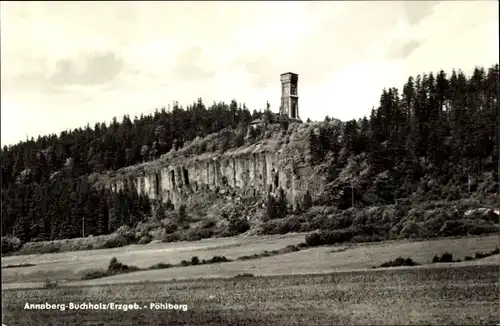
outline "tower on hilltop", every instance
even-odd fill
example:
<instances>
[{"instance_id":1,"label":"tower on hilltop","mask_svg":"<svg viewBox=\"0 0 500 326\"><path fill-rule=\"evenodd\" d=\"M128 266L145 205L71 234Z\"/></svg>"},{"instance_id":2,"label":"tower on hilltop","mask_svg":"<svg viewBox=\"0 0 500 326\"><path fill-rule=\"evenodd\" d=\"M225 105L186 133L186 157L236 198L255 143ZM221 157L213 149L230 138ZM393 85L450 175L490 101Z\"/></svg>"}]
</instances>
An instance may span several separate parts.
<instances>
[{"instance_id":1,"label":"tower on hilltop","mask_svg":"<svg viewBox=\"0 0 500 326\"><path fill-rule=\"evenodd\" d=\"M291 119L300 120L299 116L298 103L298 92L297 88L298 84L298 74L288 72L280 75L282 90L280 112L281 115L287 115Z\"/></svg>"}]
</instances>

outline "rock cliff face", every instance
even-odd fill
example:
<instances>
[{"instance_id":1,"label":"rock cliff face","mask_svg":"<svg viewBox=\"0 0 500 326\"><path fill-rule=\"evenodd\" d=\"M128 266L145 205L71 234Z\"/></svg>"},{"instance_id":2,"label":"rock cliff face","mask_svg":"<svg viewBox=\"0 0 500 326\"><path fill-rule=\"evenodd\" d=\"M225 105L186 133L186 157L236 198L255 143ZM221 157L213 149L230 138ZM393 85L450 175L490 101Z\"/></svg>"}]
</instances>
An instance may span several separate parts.
<instances>
[{"instance_id":1,"label":"rock cliff face","mask_svg":"<svg viewBox=\"0 0 500 326\"><path fill-rule=\"evenodd\" d=\"M312 193L321 187L321 182L315 177L313 168L308 163L308 145L307 140L308 128L304 125L293 124L288 131L243 147L222 153L205 153L197 155L189 155L189 148L195 144L188 144L180 151L167 154L155 161L122 169L106 178L105 186L115 191L129 187L135 187L139 193L147 195L151 200L164 202L171 201L175 207L195 201L198 192L214 191L227 196L267 195L269 192L275 195L280 187L284 190L288 203L294 206L304 193L308 190Z\"/></svg>"}]
</instances>

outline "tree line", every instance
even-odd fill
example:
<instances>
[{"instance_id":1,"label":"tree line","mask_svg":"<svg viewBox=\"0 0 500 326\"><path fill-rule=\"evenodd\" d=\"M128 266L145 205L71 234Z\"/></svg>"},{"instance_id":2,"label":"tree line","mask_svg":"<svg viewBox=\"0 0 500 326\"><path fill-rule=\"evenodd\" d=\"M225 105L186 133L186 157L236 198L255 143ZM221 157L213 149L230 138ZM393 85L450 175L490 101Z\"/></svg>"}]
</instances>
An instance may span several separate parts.
<instances>
[{"instance_id":1,"label":"tree line","mask_svg":"<svg viewBox=\"0 0 500 326\"><path fill-rule=\"evenodd\" d=\"M457 199L475 191L481 181L488 182L489 189L481 189L483 196L497 191L498 184L499 112L499 69L498 64L487 69L476 67L470 77L459 71L453 70L450 77L443 71L410 77L404 85L401 92L397 88L383 89L379 107L372 109L370 117L343 123L341 129L326 123L317 133L311 133L309 139L314 163L328 163L328 181L332 182L329 194L324 198L324 202L337 201L340 208L352 207L353 199L362 206L395 203L397 199L406 198L416 191L422 191L422 199ZM334 183L342 168L351 160L364 156L370 168L372 182L363 185L363 180L354 180L355 185ZM422 184L424 176L429 178L427 185ZM370 191L377 198L369 199Z\"/></svg>"}]
</instances>

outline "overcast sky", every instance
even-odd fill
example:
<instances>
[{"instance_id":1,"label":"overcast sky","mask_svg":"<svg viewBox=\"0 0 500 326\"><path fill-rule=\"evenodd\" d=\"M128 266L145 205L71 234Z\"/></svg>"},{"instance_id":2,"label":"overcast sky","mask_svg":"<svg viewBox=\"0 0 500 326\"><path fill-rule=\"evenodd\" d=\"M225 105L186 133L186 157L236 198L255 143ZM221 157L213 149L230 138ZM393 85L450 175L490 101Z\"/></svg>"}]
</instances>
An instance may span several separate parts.
<instances>
[{"instance_id":1,"label":"overcast sky","mask_svg":"<svg viewBox=\"0 0 500 326\"><path fill-rule=\"evenodd\" d=\"M234 99L246 103L250 110L264 108L267 100L277 113L280 97L280 74L289 71L299 74L299 114L302 119L322 120L326 115L344 120L368 115L372 106L376 106L383 87L401 87L409 75L444 69L461 68L468 74L476 65L487 66L497 63L499 54L498 15L498 1L482 1L304 2L16 2L1 2L1 137L2 145L49 133L109 120L116 115L120 121L125 113L132 117L164 107L176 100L188 105L201 96L206 104Z\"/></svg>"}]
</instances>

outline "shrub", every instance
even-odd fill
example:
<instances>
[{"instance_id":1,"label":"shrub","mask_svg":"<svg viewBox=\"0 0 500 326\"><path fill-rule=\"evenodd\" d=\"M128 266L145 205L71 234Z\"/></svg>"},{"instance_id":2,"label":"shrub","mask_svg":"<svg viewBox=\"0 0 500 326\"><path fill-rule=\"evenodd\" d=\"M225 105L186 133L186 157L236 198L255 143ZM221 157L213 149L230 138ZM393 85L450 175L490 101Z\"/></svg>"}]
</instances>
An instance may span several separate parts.
<instances>
[{"instance_id":1,"label":"shrub","mask_svg":"<svg viewBox=\"0 0 500 326\"><path fill-rule=\"evenodd\" d=\"M239 274L234 277L236 278L243 278L254 277L254 274L248 273L241 273L243 274Z\"/></svg>"},{"instance_id":2,"label":"shrub","mask_svg":"<svg viewBox=\"0 0 500 326\"><path fill-rule=\"evenodd\" d=\"M178 230L178 224L172 221L169 221L165 223L164 222L163 226L165 230L165 232L169 234L174 232Z\"/></svg>"},{"instance_id":3,"label":"shrub","mask_svg":"<svg viewBox=\"0 0 500 326\"><path fill-rule=\"evenodd\" d=\"M130 266L123 264L116 259L116 257L113 257L110 261L109 265L108 266L108 273L110 274L128 272L139 270L139 268L135 266Z\"/></svg>"},{"instance_id":4,"label":"shrub","mask_svg":"<svg viewBox=\"0 0 500 326\"><path fill-rule=\"evenodd\" d=\"M353 232L351 230L347 229L341 229L343 230L324 231L320 232L321 240L323 244L333 244L346 242L351 240L353 236Z\"/></svg>"},{"instance_id":5,"label":"shrub","mask_svg":"<svg viewBox=\"0 0 500 326\"><path fill-rule=\"evenodd\" d=\"M207 263L215 263L227 262L231 261L224 256L213 256L212 258L207 261Z\"/></svg>"},{"instance_id":6,"label":"shrub","mask_svg":"<svg viewBox=\"0 0 500 326\"><path fill-rule=\"evenodd\" d=\"M178 218L180 222L182 222L186 221L187 217L186 209L186 205L182 204L179 206L178 213Z\"/></svg>"},{"instance_id":7,"label":"shrub","mask_svg":"<svg viewBox=\"0 0 500 326\"><path fill-rule=\"evenodd\" d=\"M484 213L483 219L484 219L493 223L499 223L500 221L500 215L496 214L493 210L489 210L485 215Z\"/></svg>"},{"instance_id":8,"label":"shrub","mask_svg":"<svg viewBox=\"0 0 500 326\"><path fill-rule=\"evenodd\" d=\"M432 262L435 263L453 262L453 256L451 253L447 252L446 252L442 254L440 258L438 255L436 255L434 256Z\"/></svg>"},{"instance_id":9,"label":"shrub","mask_svg":"<svg viewBox=\"0 0 500 326\"><path fill-rule=\"evenodd\" d=\"M476 252L474 256L475 259L481 259L487 257L488 255L481 252Z\"/></svg>"},{"instance_id":10,"label":"shrub","mask_svg":"<svg viewBox=\"0 0 500 326\"><path fill-rule=\"evenodd\" d=\"M283 248L278 250L277 253L278 254L282 254L294 252L300 251L300 249L295 245L289 245Z\"/></svg>"},{"instance_id":11,"label":"shrub","mask_svg":"<svg viewBox=\"0 0 500 326\"><path fill-rule=\"evenodd\" d=\"M126 273L141 270L135 266L130 266L123 264L116 259L114 256L110 261L109 265L107 270L94 270L86 272L82 278L82 280L86 280L95 279L122 273Z\"/></svg>"},{"instance_id":12,"label":"shrub","mask_svg":"<svg viewBox=\"0 0 500 326\"><path fill-rule=\"evenodd\" d=\"M301 205L302 209L306 211L310 209L313 205L312 197L311 196L309 192L310 191L307 191L304 196L302 200L302 204Z\"/></svg>"},{"instance_id":13,"label":"shrub","mask_svg":"<svg viewBox=\"0 0 500 326\"><path fill-rule=\"evenodd\" d=\"M230 220L228 225L226 229L223 233L223 236L228 236L228 237L237 235L245 232L249 230L250 229L250 225L246 218L234 218Z\"/></svg>"},{"instance_id":14,"label":"shrub","mask_svg":"<svg viewBox=\"0 0 500 326\"><path fill-rule=\"evenodd\" d=\"M352 241L358 243L375 242L382 241L385 239L381 236L360 234L360 235L353 236Z\"/></svg>"},{"instance_id":15,"label":"shrub","mask_svg":"<svg viewBox=\"0 0 500 326\"><path fill-rule=\"evenodd\" d=\"M20 239L14 236L4 236L6 237L1 237L1 250L2 254L4 254L17 251L21 248L22 244Z\"/></svg>"},{"instance_id":16,"label":"shrub","mask_svg":"<svg viewBox=\"0 0 500 326\"><path fill-rule=\"evenodd\" d=\"M179 233L177 232L173 232L175 233L168 234L164 234L164 236L162 240L162 242L167 242L165 243L180 241L181 238Z\"/></svg>"},{"instance_id":17,"label":"shrub","mask_svg":"<svg viewBox=\"0 0 500 326\"><path fill-rule=\"evenodd\" d=\"M400 232L400 237L405 238L418 238L419 236L419 228L418 224L411 220L408 220L403 226Z\"/></svg>"},{"instance_id":18,"label":"shrub","mask_svg":"<svg viewBox=\"0 0 500 326\"><path fill-rule=\"evenodd\" d=\"M310 246L328 245L340 243L348 242L353 240L355 236L363 236L363 238L358 237L358 240L362 240L379 241L384 239L388 236L388 232L386 232L382 235L368 235L366 234L374 231L368 232L367 227L358 227L352 227L336 230L330 231L322 230L318 232L314 232L307 235L305 240L307 245Z\"/></svg>"},{"instance_id":19,"label":"shrub","mask_svg":"<svg viewBox=\"0 0 500 326\"><path fill-rule=\"evenodd\" d=\"M194 228L189 230L185 233L183 234L182 239L182 240L187 241L198 241L202 239L209 238L213 237L213 231L209 229L205 229L201 227L196 227Z\"/></svg>"},{"instance_id":20,"label":"shrub","mask_svg":"<svg viewBox=\"0 0 500 326\"><path fill-rule=\"evenodd\" d=\"M495 249L489 252L484 253L480 252L475 253L474 258L475 259L480 259L495 255L499 254L500 251L499 248L495 248Z\"/></svg>"},{"instance_id":21,"label":"shrub","mask_svg":"<svg viewBox=\"0 0 500 326\"><path fill-rule=\"evenodd\" d=\"M181 266L189 266L190 264L188 261L184 260L183 259L180 263Z\"/></svg>"},{"instance_id":22,"label":"shrub","mask_svg":"<svg viewBox=\"0 0 500 326\"><path fill-rule=\"evenodd\" d=\"M149 235L144 235L143 238L142 236L138 242L138 244L147 244L151 242L152 241L152 237Z\"/></svg>"},{"instance_id":23,"label":"shrub","mask_svg":"<svg viewBox=\"0 0 500 326\"><path fill-rule=\"evenodd\" d=\"M199 258L197 256L193 256L191 259L191 265L198 265L200 262Z\"/></svg>"},{"instance_id":24,"label":"shrub","mask_svg":"<svg viewBox=\"0 0 500 326\"><path fill-rule=\"evenodd\" d=\"M152 236L151 237L151 241L156 240L160 240L164 239L167 233L164 227L162 226L161 226L149 231L148 235Z\"/></svg>"},{"instance_id":25,"label":"shrub","mask_svg":"<svg viewBox=\"0 0 500 326\"><path fill-rule=\"evenodd\" d=\"M173 265L166 263L158 263L156 264L151 266L147 269L153 269L151 270L158 269L164 269L171 268Z\"/></svg>"},{"instance_id":26,"label":"shrub","mask_svg":"<svg viewBox=\"0 0 500 326\"><path fill-rule=\"evenodd\" d=\"M6 265L2 266L2 269L11 268L28 267L36 266L36 264L26 263L22 263L24 264L16 264Z\"/></svg>"},{"instance_id":27,"label":"shrub","mask_svg":"<svg viewBox=\"0 0 500 326\"><path fill-rule=\"evenodd\" d=\"M28 242L23 244L19 249L19 253L24 254L37 254L56 253L62 251L61 248L64 243L68 244L70 245L65 248L69 250L74 250L75 245L75 241L69 240L70 241L60 240L55 241L33 242ZM78 246L76 250L82 250Z\"/></svg>"},{"instance_id":28,"label":"shrub","mask_svg":"<svg viewBox=\"0 0 500 326\"><path fill-rule=\"evenodd\" d=\"M174 210L175 207L174 206L171 200L169 198L164 206L166 211L167 209L167 211L170 210Z\"/></svg>"},{"instance_id":29,"label":"shrub","mask_svg":"<svg viewBox=\"0 0 500 326\"><path fill-rule=\"evenodd\" d=\"M300 232L302 227L302 223L301 219L296 216L290 216L285 218L271 221L267 222L274 224L274 229L269 233L276 234L285 234L291 232Z\"/></svg>"},{"instance_id":30,"label":"shrub","mask_svg":"<svg viewBox=\"0 0 500 326\"><path fill-rule=\"evenodd\" d=\"M211 228L216 226L216 222L212 220L207 220L203 222L202 227L206 229Z\"/></svg>"},{"instance_id":31,"label":"shrub","mask_svg":"<svg viewBox=\"0 0 500 326\"><path fill-rule=\"evenodd\" d=\"M256 259L264 256L262 254L258 255L260 254L254 254L252 255L246 255L238 257L237 260L247 260Z\"/></svg>"},{"instance_id":32,"label":"shrub","mask_svg":"<svg viewBox=\"0 0 500 326\"><path fill-rule=\"evenodd\" d=\"M305 243L310 247L319 246L323 244L322 241L320 234L318 232L314 232L306 235L305 239Z\"/></svg>"},{"instance_id":33,"label":"shrub","mask_svg":"<svg viewBox=\"0 0 500 326\"><path fill-rule=\"evenodd\" d=\"M57 253L61 252L61 250L60 246L54 245L55 246L51 246L49 245L43 253Z\"/></svg>"},{"instance_id":34,"label":"shrub","mask_svg":"<svg viewBox=\"0 0 500 326\"><path fill-rule=\"evenodd\" d=\"M157 228L161 225L159 222L139 222L135 228L136 234L136 239L140 239L143 236L147 234L152 230L153 230Z\"/></svg>"},{"instance_id":35,"label":"shrub","mask_svg":"<svg viewBox=\"0 0 500 326\"><path fill-rule=\"evenodd\" d=\"M112 237L106 240L102 246L102 248L113 248L122 247L128 245L129 243L126 237L122 235L112 235Z\"/></svg>"},{"instance_id":36,"label":"shrub","mask_svg":"<svg viewBox=\"0 0 500 326\"><path fill-rule=\"evenodd\" d=\"M443 253L441 257L440 262L453 262L453 255L451 253L447 252Z\"/></svg>"},{"instance_id":37,"label":"shrub","mask_svg":"<svg viewBox=\"0 0 500 326\"><path fill-rule=\"evenodd\" d=\"M419 265L419 264L415 262L410 258L407 258L399 257L394 260L386 262L385 262L379 266L382 267L387 267L406 266L414 266Z\"/></svg>"},{"instance_id":38,"label":"shrub","mask_svg":"<svg viewBox=\"0 0 500 326\"><path fill-rule=\"evenodd\" d=\"M110 261L108 266L108 270L112 271L119 270L123 269L123 265L115 258L117 257L112 257Z\"/></svg>"},{"instance_id":39,"label":"shrub","mask_svg":"<svg viewBox=\"0 0 500 326\"><path fill-rule=\"evenodd\" d=\"M119 237L123 237L125 240L127 244L132 243L135 239L135 233L130 227L126 225L121 225L114 233Z\"/></svg>"},{"instance_id":40,"label":"shrub","mask_svg":"<svg viewBox=\"0 0 500 326\"><path fill-rule=\"evenodd\" d=\"M490 233L495 233L499 231L498 227L490 223L483 220L470 220L465 219L461 220L449 220L444 223L440 230L440 235L445 236L449 236L474 235L478 235Z\"/></svg>"},{"instance_id":41,"label":"shrub","mask_svg":"<svg viewBox=\"0 0 500 326\"><path fill-rule=\"evenodd\" d=\"M279 217L279 213L277 207L277 203L273 196L270 194L268 194L266 205L266 218L271 220Z\"/></svg>"}]
</instances>

